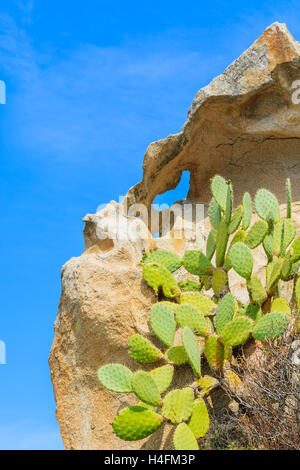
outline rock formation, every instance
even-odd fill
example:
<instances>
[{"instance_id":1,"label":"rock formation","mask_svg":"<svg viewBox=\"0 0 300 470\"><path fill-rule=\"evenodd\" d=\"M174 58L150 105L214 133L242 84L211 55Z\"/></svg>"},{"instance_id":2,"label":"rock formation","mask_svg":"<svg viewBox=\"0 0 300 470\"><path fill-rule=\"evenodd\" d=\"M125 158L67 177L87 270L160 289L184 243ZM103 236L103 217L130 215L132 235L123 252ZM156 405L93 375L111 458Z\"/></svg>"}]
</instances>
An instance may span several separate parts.
<instances>
[{"instance_id":1,"label":"rock formation","mask_svg":"<svg viewBox=\"0 0 300 470\"><path fill-rule=\"evenodd\" d=\"M57 407L57 415L65 447L69 449L170 449L170 434L167 425L162 431L143 441L130 443L119 440L112 432L110 423L119 409L134 401L133 397L113 394L103 389L98 382L96 373L98 368L107 362L121 362L134 369L136 365L128 358L127 345L129 336L136 331L149 336L148 322L150 306L154 300L154 294L143 281L139 262L143 253L151 248L162 247L181 253L186 247L197 243L192 232L186 231L181 238L174 236L176 224L170 227L171 239L166 232L159 238L152 238L153 234L161 230L158 214L154 211L151 216L141 214L143 206L149 209L156 196L176 187L184 170L190 171L190 187L186 201L179 201L182 206L188 203L208 203L210 198L209 180L216 172L232 180L237 205L242 194L248 190L253 196L259 187L265 187L274 191L282 204L284 200L284 183L286 176L291 178L294 200L300 200L300 105L293 97L295 82L300 79L300 44L293 39L284 24L273 23L258 40L218 77L198 92L189 110L187 120L181 132L151 144L146 151L143 166L143 180L129 190L122 205L112 202L102 211L84 218L85 251L80 257L71 259L62 269L62 291L55 328L55 336L49 360ZM240 278L230 280L238 296L241 290ZM190 382L190 374L182 369L181 384ZM259 266L265 263L263 253L258 252L255 259ZM294 208L300 220L300 204L295 203ZM151 219L152 224L149 231L146 222Z\"/></svg>"}]
</instances>

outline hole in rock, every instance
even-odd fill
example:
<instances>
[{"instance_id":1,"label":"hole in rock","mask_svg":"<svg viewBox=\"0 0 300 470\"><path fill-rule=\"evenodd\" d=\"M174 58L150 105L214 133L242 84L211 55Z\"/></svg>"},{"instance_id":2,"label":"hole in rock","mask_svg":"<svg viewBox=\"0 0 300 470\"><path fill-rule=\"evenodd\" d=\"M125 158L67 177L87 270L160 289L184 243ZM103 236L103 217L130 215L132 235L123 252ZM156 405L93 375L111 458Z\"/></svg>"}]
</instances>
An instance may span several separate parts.
<instances>
[{"instance_id":1,"label":"hole in rock","mask_svg":"<svg viewBox=\"0 0 300 470\"><path fill-rule=\"evenodd\" d=\"M189 184L190 178L190 171L183 171L181 176L181 180L175 189L167 191L165 193L157 195L154 200L152 204L155 205L168 205L169 207L175 202L182 199L186 199L189 190L190 182Z\"/></svg>"}]
</instances>

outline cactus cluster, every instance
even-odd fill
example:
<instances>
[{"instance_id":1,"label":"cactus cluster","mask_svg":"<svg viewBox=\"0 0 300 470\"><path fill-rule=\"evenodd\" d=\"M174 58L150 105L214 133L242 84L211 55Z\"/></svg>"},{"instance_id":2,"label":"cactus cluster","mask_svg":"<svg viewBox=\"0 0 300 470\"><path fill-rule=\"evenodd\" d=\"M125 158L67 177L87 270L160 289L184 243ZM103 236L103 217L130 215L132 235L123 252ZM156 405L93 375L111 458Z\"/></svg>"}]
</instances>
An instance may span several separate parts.
<instances>
[{"instance_id":1,"label":"cactus cluster","mask_svg":"<svg viewBox=\"0 0 300 470\"><path fill-rule=\"evenodd\" d=\"M136 404L121 410L111 424L117 436L126 440L137 440L148 436L159 428L165 421L176 426L173 437L174 448L178 450L198 450L198 439L206 434L209 428L209 417L206 400L210 393L225 380L228 386L239 393L243 387L239 378L230 367L232 357L237 347L247 342L251 337L258 341L274 340L284 333L291 320L292 310L286 299L280 296L280 288L282 281L294 280L293 308L300 308L300 278L298 272L300 261L300 237L296 238L296 227L292 218L290 181L286 184L287 200L286 217L281 219L278 200L270 191L263 189L257 191L254 202L254 208L260 219L251 225L253 211L250 193L244 193L243 202L233 211L232 183L217 175L211 181L212 197L208 211L211 228L207 241L205 254L198 250L187 250L182 258L165 250L153 251L145 255L141 261L144 279L156 294L161 293L166 298L154 304L151 309L150 324L152 331L162 345L161 349L137 333L129 338L129 356L140 364L160 363L153 370L133 372L121 364L108 364L98 370L99 383L112 392L134 394L138 400ZM228 272L232 269L245 279L250 301L244 305L235 299L230 291ZM176 367L187 363L192 369L195 379L194 383L186 388L169 390ZM264 284L253 272L253 252L260 244L263 248L267 258ZM176 282L173 273L183 266L194 277ZM201 374L201 360L206 360L212 372L217 378ZM174 338L178 329L181 340L180 345Z\"/></svg>"}]
</instances>

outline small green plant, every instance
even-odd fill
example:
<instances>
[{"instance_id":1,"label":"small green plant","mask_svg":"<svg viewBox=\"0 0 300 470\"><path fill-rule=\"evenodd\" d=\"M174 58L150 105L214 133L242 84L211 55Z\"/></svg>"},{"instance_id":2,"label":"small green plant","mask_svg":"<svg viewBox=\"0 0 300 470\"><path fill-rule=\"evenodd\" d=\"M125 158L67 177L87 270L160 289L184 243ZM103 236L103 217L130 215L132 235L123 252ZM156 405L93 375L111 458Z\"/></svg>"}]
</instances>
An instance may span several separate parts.
<instances>
[{"instance_id":1,"label":"small green plant","mask_svg":"<svg viewBox=\"0 0 300 470\"><path fill-rule=\"evenodd\" d=\"M287 300L280 296L280 281L294 280L294 306L300 307L300 282L298 276L300 261L300 237L295 239L296 228L291 216L291 192L289 179L287 183L287 215L281 220L278 200L272 193L264 189L257 190L254 203L255 210L260 219L251 226L252 214L251 194L245 193L242 204L233 211L232 183L217 175L212 179L211 186L213 196L208 209L211 226L205 254L198 250L187 250L181 260L176 254L163 250L146 253L141 261L144 279L157 295L160 291L166 299L156 303L151 307L150 324L153 332L163 345L161 350L137 333L129 339L129 357L142 364L161 363L150 372L139 370L134 373L121 364L108 364L99 369L98 377L102 385L113 392L135 394L138 400L137 404L121 410L111 425L117 436L126 440L139 440L155 432L165 421L176 426L173 439L174 448L178 450L194 450L199 448L197 440L209 431L209 416L205 399L220 383L218 379L222 378L234 390L241 390L243 386L238 376L228 368L235 347L245 344L251 337L260 341L274 340L283 334L291 320L291 309ZM229 290L228 273L232 269L245 279L250 301L245 306L236 300ZM169 391L176 367L187 363L192 369L195 379L194 383L188 387ZM262 244L267 257L265 286L253 272L253 261L252 250ZM201 351L199 345L199 337L204 338L204 356L216 378L212 376L201 376ZM177 283L173 275L182 265L189 274L197 276L198 280L188 278ZM177 328L181 329L181 345L173 345ZM203 292L211 289L214 294L210 297Z\"/></svg>"}]
</instances>

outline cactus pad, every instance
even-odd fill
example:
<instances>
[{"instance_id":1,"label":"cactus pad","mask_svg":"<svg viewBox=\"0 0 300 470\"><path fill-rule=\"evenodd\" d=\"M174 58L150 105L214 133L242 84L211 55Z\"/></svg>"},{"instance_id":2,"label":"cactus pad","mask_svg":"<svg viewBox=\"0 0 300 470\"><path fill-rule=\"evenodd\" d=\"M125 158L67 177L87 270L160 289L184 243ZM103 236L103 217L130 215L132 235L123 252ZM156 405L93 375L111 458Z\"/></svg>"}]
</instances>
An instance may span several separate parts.
<instances>
[{"instance_id":1,"label":"cactus pad","mask_svg":"<svg viewBox=\"0 0 300 470\"><path fill-rule=\"evenodd\" d=\"M161 367L156 368L150 371L150 373L149 373L156 383L157 386L160 394L163 394L169 387L170 386L173 379L174 371L174 367L168 364Z\"/></svg>"},{"instance_id":2,"label":"cactus pad","mask_svg":"<svg viewBox=\"0 0 300 470\"><path fill-rule=\"evenodd\" d=\"M250 194L247 192L246 192L243 197L243 204L244 210L243 221L242 226L243 230L247 230L250 225L252 217L252 203Z\"/></svg>"},{"instance_id":3,"label":"cactus pad","mask_svg":"<svg viewBox=\"0 0 300 470\"><path fill-rule=\"evenodd\" d=\"M210 335L211 331L205 318L202 312L198 310L196 306L186 303L182 303L184 304L179 305L176 311L176 320L179 326L183 327L187 326L193 330L196 330L201 336L205 336Z\"/></svg>"},{"instance_id":4,"label":"cactus pad","mask_svg":"<svg viewBox=\"0 0 300 470\"><path fill-rule=\"evenodd\" d=\"M245 244L241 242L237 242L231 247L230 252L230 261L233 268L239 275L246 279L249 279L252 273L253 265L253 258L250 250Z\"/></svg>"},{"instance_id":5,"label":"cactus pad","mask_svg":"<svg viewBox=\"0 0 300 470\"><path fill-rule=\"evenodd\" d=\"M228 184L224 178L218 175L216 175L212 180L211 184L211 188L213 196L216 201L220 207L224 212L226 211L227 195L228 188Z\"/></svg>"},{"instance_id":6,"label":"cactus pad","mask_svg":"<svg viewBox=\"0 0 300 470\"><path fill-rule=\"evenodd\" d=\"M182 331L182 343L184 348L190 364L196 376L200 378L201 372L201 354L197 340L191 329L187 326L185 326Z\"/></svg>"},{"instance_id":7,"label":"cactus pad","mask_svg":"<svg viewBox=\"0 0 300 470\"><path fill-rule=\"evenodd\" d=\"M229 236L228 229L228 224L226 221L224 217L223 217L220 222L218 226L216 240L216 265L218 266L222 266L223 264L227 246Z\"/></svg>"},{"instance_id":8,"label":"cactus pad","mask_svg":"<svg viewBox=\"0 0 300 470\"><path fill-rule=\"evenodd\" d=\"M188 425L192 431L196 439L202 437L208 432L210 420L205 402L202 398L199 398L194 401L193 406L192 414L190 419Z\"/></svg>"},{"instance_id":9,"label":"cactus pad","mask_svg":"<svg viewBox=\"0 0 300 470\"><path fill-rule=\"evenodd\" d=\"M253 249L257 247L260 243L262 243L266 235L268 230L268 226L267 222L263 220L259 220L252 226L247 234L244 242L249 248Z\"/></svg>"},{"instance_id":10,"label":"cactus pad","mask_svg":"<svg viewBox=\"0 0 300 470\"><path fill-rule=\"evenodd\" d=\"M217 297L221 297L225 295L226 291L227 293L229 289L228 282L228 275L226 271L225 271L221 268L216 268L214 271L212 278L212 286L214 293Z\"/></svg>"},{"instance_id":11,"label":"cactus pad","mask_svg":"<svg viewBox=\"0 0 300 470\"><path fill-rule=\"evenodd\" d=\"M210 222L212 227L215 229L217 228L219 223L221 219L221 212L220 207L214 198L213 197L209 205L208 212Z\"/></svg>"},{"instance_id":12,"label":"cactus pad","mask_svg":"<svg viewBox=\"0 0 300 470\"><path fill-rule=\"evenodd\" d=\"M196 275L200 275L211 274L213 270L213 267L210 261L201 251L197 250L189 250L184 253L183 262L184 268L190 273Z\"/></svg>"},{"instance_id":13,"label":"cactus pad","mask_svg":"<svg viewBox=\"0 0 300 470\"><path fill-rule=\"evenodd\" d=\"M239 395L243 393L244 389L243 383L242 382L239 376L233 371L229 369L228 369L224 371L224 378L229 388L234 394Z\"/></svg>"},{"instance_id":14,"label":"cactus pad","mask_svg":"<svg viewBox=\"0 0 300 470\"><path fill-rule=\"evenodd\" d=\"M167 268L170 272L174 272L180 268L182 263L180 258L175 254L169 251L165 250L159 250L157 251L150 251L150 253L143 256L141 263L142 265L156 263L162 265Z\"/></svg>"},{"instance_id":15,"label":"cactus pad","mask_svg":"<svg viewBox=\"0 0 300 470\"><path fill-rule=\"evenodd\" d=\"M283 260L278 258L274 256L272 262L271 262L267 265L266 274L266 284L267 290L269 294L273 292L276 287L278 281L280 277Z\"/></svg>"},{"instance_id":16,"label":"cactus pad","mask_svg":"<svg viewBox=\"0 0 300 470\"><path fill-rule=\"evenodd\" d=\"M219 304L216 313L216 332L220 335L223 329L228 322L232 320L234 314L235 306L235 300L231 293L227 293L224 297Z\"/></svg>"},{"instance_id":17,"label":"cactus pad","mask_svg":"<svg viewBox=\"0 0 300 470\"><path fill-rule=\"evenodd\" d=\"M213 335L211 336L205 340L205 355L207 360L209 364L212 369L218 369L222 368L224 360L224 344L220 343L219 339L217 335Z\"/></svg>"},{"instance_id":18,"label":"cactus pad","mask_svg":"<svg viewBox=\"0 0 300 470\"><path fill-rule=\"evenodd\" d=\"M161 301L154 304L153 303L153 307L155 305L163 305L167 307L168 307L169 311L170 309L172 313L175 314L176 309L178 305L176 302L168 301Z\"/></svg>"},{"instance_id":19,"label":"cactus pad","mask_svg":"<svg viewBox=\"0 0 300 470\"><path fill-rule=\"evenodd\" d=\"M292 313L291 312L291 311L288 301L284 298L278 297L273 300L270 311L273 312L280 312L288 314Z\"/></svg>"},{"instance_id":20,"label":"cactus pad","mask_svg":"<svg viewBox=\"0 0 300 470\"><path fill-rule=\"evenodd\" d=\"M142 439L148 436L157 430L161 425L163 421L162 417L153 411L141 406L131 406L121 410L119 414L114 419L112 426L115 433L121 439L128 441L133 441Z\"/></svg>"},{"instance_id":21,"label":"cactus pad","mask_svg":"<svg viewBox=\"0 0 300 470\"><path fill-rule=\"evenodd\" d=\"M132 371L123 365L121 364L108 364L98 369L98 378L101 384L106 388L111 391L121 393L128 393L132 391L131 383Z\"/></svg>"},{"instance_id":22,"label":"cactus pad","mask_svg":"<svg viewBox=\"0 0 300 470\"><path fill-rule=\"evenodd\" d=\"M188 363L189 361L184 348L183 346L174 346L169 349L166 353L166 360L176 365L180 365Z\"/></svg>"},{"instance_id":23,"label":"cactus pad","mask_svg":"<svg viewBox=\"0 0 300 470\"><path fill-rule=\"evenodd\" d=\"M300 237L297 237L294 241L291 247L291 251L292 261L293 263L299 261L300 259Z\"/></svg>"},{"instance_id":24,"label":"cactus pad","mask_svg":"<svg viewBox=\"0 0 300 470\"><path fill-rule=\"evenodd\" d=\"M216 307L216 304L207 296L203 294L195 292L189 292L181 295L180 299L180 303L182 304L184 303L188 303L195 306L196 307L206 316L214 315Z\"/></svg>"},{"instance_id":25,"label":"cactus pad","mask_svg":"<svg viewBox=\"0 0 300 470\"><path fill-rule=\"evenodd\" d=\"M159 390L155 380L150 374L146 372L141 370L142 371L138 371L132 375L131 382L132 390L140 400L148 404L155 406L159 406L161 402L161 398Z\"/></svg>"},{"instance_id":26,"label":"cactus pad","mask_svg":"<svg viewBox=\"0 0 300 470\"><path fill-rule=\"evenodd\" d=\"M245 315L247 316L255 322L256 322L262 317L263 313L260 307L261 306L256 305L252 303L249 303L246 308L245 311Z\"/></svg>"},{"instance_id":27,"label":"cactus pad","mask_svg":"<svg viewBox=\"0 0 300 470\"><path fill-rule=\"evenodd\" d=\"M190 427L185 423L180 423L177 427L174 433L173 440L174 449L177 450L199 450L199 447L196 439Z\"/></svg>"},{"instance_id":28,"label":"cactus pad","mask_svg":"<svg viewBox=\"0 0 300 470\"><path fill-rule=\"evenodd\" d=\"M225 258L224 265L225 266L223 266L226 271L229 271L230 270L232 266L230 260L230 250L232 246L236 243L240 242L244 242L246 236L246 232L243 230L239 230L234 236L231 241Z\"/></svg>"},{"instance_id":29,"label":"cactus pad","mask_svg":"<svg viewBox=\"0 0 300 470\"><path fill-rule=\"evenodd\" d=\"M247 286L250 296L252 304L253 303L259 305L263 304L267 298L267 294L261 282L257 276L253 274L252 273L251 277L247 281Z\"/></svg>"},{"instance_id":30,"label":"cactus pad","mask_svg":"<svg viewBox=\"0 0 300 470\"><path fill-rule=\"evenodd\" d=\"M239 205L235 210L232 216L228 229L229 234L231 234L235 232L239 226L243 217L244 211L244 209L242 205Z\"/></svg>"},{"instance_id":31,"label":"cactus pad","mask_svg":"<svg viewBox=\"0 0 300 470\"><path fill-rule=\"evenodd\" d=\"M201 291L202 287L202 286L199 282L189 279L180 279L182 280L178 281L178 285L183 292L190 291Z\"/></svg>"},{"instance_id":32,"label":"cactus pad","mask_svg":"<svg viewBox=\"0 0 300 470\"><path fill-rule=\"evenodd\" d=\"M219 385L219 381L216 378L206 375L196 381L197 391L196 393L199 398L205 397L207 395L215 388Z\"/></svg>"},{"instance_id":33,"label":"cactus pad","mask_svg":"<svg viewBox=\"0 0 300 470\"><path fill-rule=\"evenodd\" d=\"M181 389L176 389L171 391L164 397L163 402L161 413L165 418L173 423L179 423L182 421L187 421L190 417L192 413L194 398L194 394L191 388L185 388Z\"/></svg>"},{"instance_id":34,"label":"cactus pad","mask_svg":"<svg viewBox=\"0 0 300 470\"><path fill-rule=\"evenodd\" d=\"M135 334L130 337L129 342L129 356L138 362L143 363L151 363L156 362L161 359L163 355L162 355L161 351L152 344L147 340L138 334Z\"/></svg>"},{"instance_id":35,"label":"cactus pad","mask_svg":"<svg viewBox=\"0 0 300 470\"><path fill-rule=\"evenodd\" d=\"M210 260L211 260L214 254L216 247L216 241L217 231L214 229L212 229L209 233L206 246L206 257Z\"/></svg>"},{"instance_id":36,"label":"cactus pad","mask_svg":"<svg viewBox=\"0 0 300 470\"><path fill-rule=\"evenodd\" d=\"M293 240L295 236L296 232L296 228L295 223L292 219L284 219L276 223L274 230L274 240L273 249L274 255L279 256L284 256L287 248Z\"/></svg>"},{"instance_id":37,"label":"cactus pad","mask_svg":"<svg viewBox=\"0 0 300 470\"><path fill-rule=\"evenodd\" d=\"M249 318L245 316L241 316L235 318L226 324L222 331L222 341L227 345L231 346L235 346L243 344L248 338L253 327L253 321Z\"/></svg>"},{"instance_id":38,"label":"cactus pad","mask_svg":"<svg viewBox=\"0 0 300 470\"><path fill-rule=\"evenodd\" d=\"M290 317L284 313L280 312L273 312L265 315L257 322L254 329L252 333L253 337L261 341L268 339L272 340L277 338L283 334L287 327L290 321Z\"/></svg>"},{"instance_id":39,"label":"cactus pad","mask_svg":"<svg viewBox=\"0 0 300 470\"><path fill-rule=\"evenodd\" d=\"M156 303L151 309L150 325L154 333L159 339L163 343L167 346L170 347L173 343L176 330L176 323L172 311L165 305L160 305L160 303Z\"/></svg>"},{"instance_id":40,"label":"cactus pad","mask_svg":"<svg viewBox=\"0 0 300 470\"><path fill-rule=\"evenodd\" d=\"M143 272L143 276L148 285L153 288L156 294L158 293L158 289L161 285L164 295L169 298L175 297L180 295L180 290L175 280L169 270L163 266L157 263L150 263L144 265Z\"/></svg>"},{"instance_id":41,"label":"cactus pad","mask_svg":"<svg viewBox=\"0 0 300 470\"><path fill-rule=\"evenodd\" d=\"M259 189L256 194L255 199L255 209L257 213L262 219L267 220L270 213L275 222L276 222L280 219L280 215L279 204L277 199L275 195L269 191L265 189Z\"/></svg>"}]
</instances>

